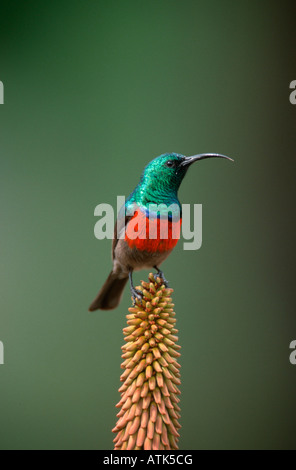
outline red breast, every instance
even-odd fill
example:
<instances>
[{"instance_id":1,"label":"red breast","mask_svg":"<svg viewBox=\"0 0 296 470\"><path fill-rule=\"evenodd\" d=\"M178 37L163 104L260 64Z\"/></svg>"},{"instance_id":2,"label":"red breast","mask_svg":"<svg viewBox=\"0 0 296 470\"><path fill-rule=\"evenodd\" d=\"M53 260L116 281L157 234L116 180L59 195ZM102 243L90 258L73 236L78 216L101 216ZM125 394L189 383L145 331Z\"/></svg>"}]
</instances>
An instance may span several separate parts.
<instances>
[{"instance_id":1,"label":"red breast","mask_svg":"<svg viewBox=\"0 0 296 470\"><path fill-rule=\"evenodd\" d=\"M165 220L157 218L149 218L140 210L135 212L134 216L128 223L126 227L125 241L127 242L130 248L135 248L141 251L154 252L164 252L172 250L176 245L180 237L180 232L182 219L175 221ZM167 223L167 230L165 226Z\"/></svg>"}]
</instances>

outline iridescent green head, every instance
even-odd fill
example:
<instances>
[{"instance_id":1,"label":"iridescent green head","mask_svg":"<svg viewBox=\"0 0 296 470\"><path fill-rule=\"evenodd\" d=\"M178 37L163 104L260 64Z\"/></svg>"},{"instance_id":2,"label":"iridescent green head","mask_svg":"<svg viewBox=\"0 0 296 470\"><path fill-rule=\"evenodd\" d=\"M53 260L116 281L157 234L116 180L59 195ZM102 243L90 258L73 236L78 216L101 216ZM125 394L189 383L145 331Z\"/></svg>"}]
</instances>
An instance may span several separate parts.
<instances>
[{"instance_id":1,"label":"iridescent green head","mask_svg":"<svg viewBox=\"0 0 296 470\"><path fill-rule=\"evenodd\" d=\"M131 199L139 203L146 205L152 203L160 204L161 203L171 204L173 202L178 202L177 193L181 183L189 167L192 163L202 159L216 157L226 158L230 160L230 158L219 154L202 154L189 157L180 154L172 153L168 153L160 156L151 161L145 168L138 185L135 189L131 196Z\"/></svg>"}]
</instances>

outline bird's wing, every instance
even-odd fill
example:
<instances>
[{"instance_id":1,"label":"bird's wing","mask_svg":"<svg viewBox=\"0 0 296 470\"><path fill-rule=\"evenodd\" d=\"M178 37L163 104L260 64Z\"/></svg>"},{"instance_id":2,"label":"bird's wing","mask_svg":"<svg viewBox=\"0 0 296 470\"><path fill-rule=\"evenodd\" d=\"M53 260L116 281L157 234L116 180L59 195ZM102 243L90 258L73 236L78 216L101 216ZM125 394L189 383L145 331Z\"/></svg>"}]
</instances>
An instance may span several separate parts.
<instances>
[{"instance_id":1,"label":"bird's wing","mask_svg":"<svg viewBox=\"0 0 296 470\"><path fill-rule=\"evenodd\" d=\"M132 218L132 216L129 216L125 215L124 218L120 217L116 220L114 228L114 232L112 244L112 260L114 260L115 253L115 249L119 239L124 237L124 235L125 229L128 223ZM119 230L117 234L117 232L119 226Z\"/></svg>"}]
</instances>

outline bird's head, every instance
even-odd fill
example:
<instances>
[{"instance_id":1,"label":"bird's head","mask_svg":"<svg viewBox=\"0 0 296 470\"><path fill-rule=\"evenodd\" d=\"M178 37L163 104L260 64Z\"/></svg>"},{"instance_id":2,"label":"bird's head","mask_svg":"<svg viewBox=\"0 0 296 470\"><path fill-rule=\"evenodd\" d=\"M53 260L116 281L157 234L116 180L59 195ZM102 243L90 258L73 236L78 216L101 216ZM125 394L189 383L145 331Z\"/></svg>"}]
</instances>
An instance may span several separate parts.
<instances>
[{"instance_id":1,"label":"bird's head","mask_svg":"<svg viewBox=\"0 0 296 470\"><path fill-rule=\"evenodd\" d=\"M145 168L141 178L141 184L143 191L149 189L149 192L154 191L157 193L174 193L176 194L183 179L190 165L200 160L207 158L224 158L233 161L232 159L226 156L218 154L203 154L187 157L183 155L174 153L168 153L160 156L151 161Z\"/></svg>"}]
</instances>

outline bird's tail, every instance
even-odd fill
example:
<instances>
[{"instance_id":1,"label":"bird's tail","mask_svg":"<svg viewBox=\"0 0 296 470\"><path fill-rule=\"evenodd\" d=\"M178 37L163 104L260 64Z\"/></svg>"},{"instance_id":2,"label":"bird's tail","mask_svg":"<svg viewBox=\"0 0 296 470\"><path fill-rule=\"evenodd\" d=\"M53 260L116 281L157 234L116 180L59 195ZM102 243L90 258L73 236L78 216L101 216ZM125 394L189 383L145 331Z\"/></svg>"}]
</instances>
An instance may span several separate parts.
<instances>
[{"instance_id":1,"label":"bird's tail","mask_svg":"<svg viewBox=\"0 0 296 470\"><path fill-rule=\"evenodd\" d=\"M128 280L128 277L121 278L120 279L116 273L115 275L112 270L107 279L99 292L97 296L90 306L88 311L93 311L98 309L105 310L109 310L113 309L117 307L120 301L122 296L123 290Z\"/></svg>"}]
</instances>

